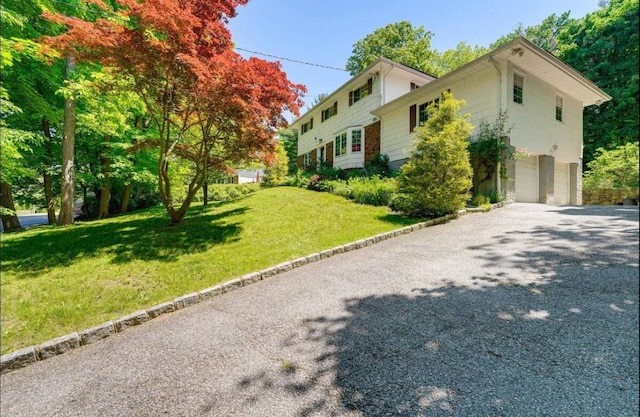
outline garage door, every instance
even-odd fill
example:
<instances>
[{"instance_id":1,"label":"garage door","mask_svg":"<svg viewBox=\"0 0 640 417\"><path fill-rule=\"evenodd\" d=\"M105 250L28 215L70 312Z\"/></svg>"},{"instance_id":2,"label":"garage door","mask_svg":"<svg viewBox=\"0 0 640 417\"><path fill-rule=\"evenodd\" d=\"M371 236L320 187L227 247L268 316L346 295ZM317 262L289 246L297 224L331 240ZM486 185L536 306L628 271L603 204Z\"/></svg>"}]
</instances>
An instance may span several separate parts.
<instances>
[{"instance_id":1,"label":"garage door","mask_svg":"<svg viewBox=\"0 0 640 417\"><path fill-rule=\"evenodd\" d=\"M516 161L516 167L515 171L516 175L515 181L516 195L516 202L523 202L538 203L538 160L537 156L528 156L520 158Z\"/></svg>"},{"instance_id":2,"label":"garage door","mask_svg":"<svg viewBox=\"0 0 640 417\"><path fill-rule=\"evenodd\" d=\"M564 205L570 204L569 181L569 164L561 162L555 162L554 167L554 200L555 204Z\"/></svg>"}]
</instances>

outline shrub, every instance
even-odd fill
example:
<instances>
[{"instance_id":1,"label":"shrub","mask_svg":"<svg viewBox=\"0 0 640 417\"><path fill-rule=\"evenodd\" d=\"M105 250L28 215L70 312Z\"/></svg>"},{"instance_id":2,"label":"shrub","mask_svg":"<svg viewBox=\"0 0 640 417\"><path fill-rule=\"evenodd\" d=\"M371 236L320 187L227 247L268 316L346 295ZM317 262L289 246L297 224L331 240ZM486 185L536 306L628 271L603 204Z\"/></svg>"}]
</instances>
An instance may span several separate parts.
<instances>
[{"instance_id":1,"label":"shrub","mask_svg":"<svg viewBox=\"0 0 640 417\"><path fill-rule=\"evenodd\" d=\"M347 170L345 177L346 180L350 180L356 178L363 178L368 176L367 172L363 169L352 169L348 171Z\"/></svg>"},{"instance_id":2,"label":"shrub","mask_svg":"<svg viewBox=\"0 0 640 417\"><path fill-rule=\"evenodd\" d=\"M585 173L583 185L585 189L603 189L618 188L623 189L626 197L631 197L631 189L638 187L639 177L639 142L631 143L621 145L611 150L606 150L600 147L596 152L596 158L587 164L589 171Z\"/></svg>"},{"instance_id":3,"label":"shrub","mask_svg":"<svg viewBox=\"0 0 640 417\"><path fill-rule=\"evenodd\" d=\"M211 201L228 201L254 192L260 189L260 184L256 183L248 183L246 184L214 184L209 186L208 192L208 196Z\"/></svg>"},{"instance_id":4,"label":"shrub","mask_svg":"<svg viewBox=\"0 0 640 417\"><path fill-rule=\"evenodd\" d=\"M379 175L380 176L386 177L390 176L391 172L389 166L389 157L384 154L377 154L372 157L372 159L366 162L364 168L366 172L369 176Z\"/></svg>"},{"instance_id":5,"label":"shrub","mask_svg":"<svg viewBox=\"0 0 640 417\"><path fill-rule=\"evenodd\" d=\"M396 181L391 179L384 179L378 176L366 178L354 178L349 181L348 184L352 192L352 199L358 203L379 206L388 206L391 202L392 197L396 191L397 188Z\"/></svg>"},{"instance_id":6,"label":"shrub","mask_svg":"<svg viewBox=\"0 0 640 417\"><path fill-rule=\"evenodd\" d=\"M344 179L345 175L345 171L341 169L331 167L323 166L317 170L317 174L321 175L324 178L328 180Z\"/></svg>"},{"instance_id":7,"label":"shrub","mask_svg":"<svg viewBox=\"0 0 640 417\"><path fill-rule=\"evenodd\" d=\"M275 151L275 157L273 161L265 170L263 185L267 187L272 186L279 186L285 184L287 177L288 169L288 158L287 153L284 147L281 143L277 143Z\"/></svg>"},{"instance_id":8,"label":"shrub","mask_svg":"<svg viewBox=\"0 0 640 417\"><path fill-rule=\"evenodd\" d=\"M308 173L302 170L298 170L295 175L289 178L286 184L294 187L305 188L308 186L309 181L311 174Z\"/></svg>"},{"instance_id":9,"label":"shrub","mask_svg":"<svg viewBox=\"0 0 640 417\"><path fill-rule=\"evenodd\" d=\"M349 199L353 199L353 192L347 181L343 180L334 180L332 181L328 181L331 189L330 191L332 194L340 196Z\"/></svg>"},{"instance_id":10,"label":"shrub","mask_svg":"<svg viewBox=\"0 0 640 417\"><path fill-rule=\"evenodd\" d=\"M399 193L403 195L395 204L408 214L417 217L435 217L454 212L462 207L469 198L469 191L472 185L472 172L467 147L472 128L467 116L459 117L458 112L464 101L454 99L450 93L445 92L438 106L434 103L428 107L429 119L417 129L418 140L408 162L403 166L399 178Z\"/></svg>"},{"instance_id":11,"label":"shrub","mask_svg":"<svg viewBox=\"0 0 640 417\"><path fill-rule=\"evenodd\" d=\"M490 198L489 197L482 194L477 194L479 195L474 196L471 201L470 203L474 206L479 207L487 206L491 204Z\"/></svg>"}]
</instances>

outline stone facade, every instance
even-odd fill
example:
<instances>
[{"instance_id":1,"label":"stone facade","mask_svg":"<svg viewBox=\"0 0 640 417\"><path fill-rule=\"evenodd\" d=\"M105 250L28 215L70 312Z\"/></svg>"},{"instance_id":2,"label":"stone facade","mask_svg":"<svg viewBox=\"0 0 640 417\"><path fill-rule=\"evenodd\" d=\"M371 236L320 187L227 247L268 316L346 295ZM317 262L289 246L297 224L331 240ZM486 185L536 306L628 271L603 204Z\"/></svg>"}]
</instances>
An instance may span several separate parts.
<instances>
[{"instance_id":1,"label":"stone facade","mask_svg":"<svg viewBox=\"0 0 640 417\"><path fill-rule=\"evenodd\" d=\"M595 190L582 190L582 203L585 205L621 205L625 197L625 191L621 189L597 189ZM639 199L639 189L633 189L632 191L633 199L637 202Z\"/></svg>"}]
</instances>

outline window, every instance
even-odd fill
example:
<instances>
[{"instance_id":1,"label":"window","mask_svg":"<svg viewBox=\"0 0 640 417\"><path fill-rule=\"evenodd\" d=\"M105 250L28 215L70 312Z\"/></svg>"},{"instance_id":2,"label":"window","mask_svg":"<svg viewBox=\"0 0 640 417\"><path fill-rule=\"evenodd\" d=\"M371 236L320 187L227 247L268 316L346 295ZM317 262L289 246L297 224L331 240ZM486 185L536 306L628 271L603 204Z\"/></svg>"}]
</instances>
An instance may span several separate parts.
<instances>
[{"instance_id":1,"label":"window","mask_svg":"<svg viewBox=\"0 0 640 417\"><path fill-rule=\"evenodd\" d=\"M322 111L322 119L321 121L323 122L337 114L337 102L334 102L334 105Z\"/></svg>"},{"instance_id":2,"label":"window","mask_svg":"<svg viewBox=\"0 0 640 417\"><path fill-rule=\"evenodd\" d=\"M514 73L513 76L513 100L515 103L522 104L523 102L523 89L524 79L521 75Z\"/></svg>"},{"instance_id":3,"label":"window","mask_svg":"<svg viewBox=\"0 0 640 417\"><path fill-rule=\"evenodd\" d=\"M422 123L427 121L429 117L429 107L432 103L436 103L435 104L436 109L439 103L439 98L436 99L422 104L418 107L419 122Z\"/></svg>"},{"instance_id":4,"label":"window","mask_svg":"<svg viewBox=\"0 0 640 417\"><path fill-rule=\"evenodd\" d=\"M359 130L353 130L351 134L352 135L351 148L351 152L353 153L362 151L362 130L358 129Z\"/></svg>"},{"instance_id":5,"label":"window","mask_svg":"<svg viewBox=\"0 0 640 417\"><path fill-rule=\"evenodd\" d=\"M368 95L372 94L373 79L369 78L366 84L363 85L357 89L349 92L349 106L357 102Z\"/></svg>"},{"instance_id":6,"label":"window","mask_svg":"<svg viewBox=\"0 0 640 417\"><path fill-rule=\"evenodd\" d=\"M305 155L304 153L304 157L303 164L306 169L307 168L311 166L311 153L306 153Z\"/></svg>"},{"instance_id":7,"label":"window","mask_svg":"<svg viewBox=\"0 0 640 417\"><path fill-rule=\"evenodd\" d=\"M301 133L303 134L312 129L313 129L313 118L311 118L308 122L303 124L301 127Z\"/></svg>"},{"instance_id":8,"label":"window","mask_svg":"<svg viewBox=\"0 0 640 417\"><path fill-rule=\"evenodd\" d=\"M347 134L348 133L344 132L339 135L335 137L335 142L334 146L335 154L336 158L338 156L345 155L347 152Z\"/></svg>"},{"instance_id":9,"label":"window","mask_svg":"<svg viewBox=\"0 0 640 417\"><path fill-rule=\"evenodd\" d=\"M558 96L556 96L555 115L555 119L558 121L563 121L563 98Z\"/></svg>"}]
</instances>

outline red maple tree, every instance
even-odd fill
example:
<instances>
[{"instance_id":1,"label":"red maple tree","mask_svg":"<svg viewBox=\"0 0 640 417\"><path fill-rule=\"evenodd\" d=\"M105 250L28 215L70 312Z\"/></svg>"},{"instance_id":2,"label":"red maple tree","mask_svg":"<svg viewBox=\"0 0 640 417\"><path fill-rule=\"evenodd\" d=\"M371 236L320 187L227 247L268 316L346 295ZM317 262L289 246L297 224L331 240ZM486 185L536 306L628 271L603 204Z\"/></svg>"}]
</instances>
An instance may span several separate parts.
<instances>
[{"instance_id":1,"label":"red maple tree","mask_svg":"<svg viewBox=\"0 0 640 417\"><path fill-rule=\"evenodd\" d=\"M64 34L44 39L45 44L80 61L99 63L133 79L137 93L143 98L158 135L145 140L143 144L159 148L158 169L159 193L174 225L181 221L195 195L203 185L209 169L222 169L231 164L258 159L269 161L275 150L274 132L285 125L284 110L298 115L304 86L289 81L277 62L270 62L255 58L245 59L234 52L230 32L226 26L228 19L236 16L236 7L248 4L247 0L115 0L113 7L100 0L85 0L101 9L100 17L92 21L45 12L46 19L68 26ZM169 173L169 162L176 157L185 158L192 162L194 169L185 200L180 205L174 204Z\"/></svg>"}]
</instances>

